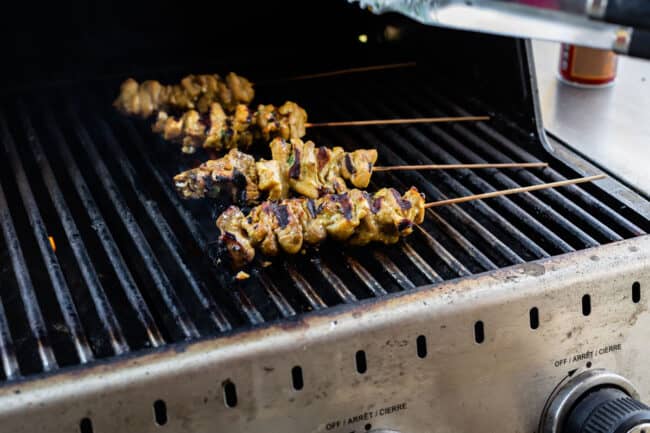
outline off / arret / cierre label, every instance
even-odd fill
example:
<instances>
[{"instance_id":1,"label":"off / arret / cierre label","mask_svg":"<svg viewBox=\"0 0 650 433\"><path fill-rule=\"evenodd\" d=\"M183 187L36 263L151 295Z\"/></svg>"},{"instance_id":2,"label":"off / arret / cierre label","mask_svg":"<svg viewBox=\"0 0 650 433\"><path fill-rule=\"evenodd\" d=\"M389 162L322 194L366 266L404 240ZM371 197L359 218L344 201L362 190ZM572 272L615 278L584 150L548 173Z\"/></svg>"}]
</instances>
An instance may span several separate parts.
<instances>
[{"instance_id":1,"label":"off / arret / cierre label","mask_svg":"<svg viewBox=\"0 0 650 433\"><path fill-rule=\"evenodd\" d=\"M601 346L594 349L576 353L566 357L554 360L554 367L558 367L567 366L576 363L583 363L609 353L620 351L622 350L622 345L623 344L619 343Z\"/></svg>"},{"instance_id":2,"label":"off / arret / cierre label","mask_svg":"<svg viewBox=\"0 0 650 433\"><path fill-rule=\"evenodd\" d=\"M407 403L405 402L383 407L378 409L344 417L326 423L326 430L331 431L340 428L358 423L369 423L373 420L381 417L403 411L407 410Z\"/></svg>"}]
</instances>

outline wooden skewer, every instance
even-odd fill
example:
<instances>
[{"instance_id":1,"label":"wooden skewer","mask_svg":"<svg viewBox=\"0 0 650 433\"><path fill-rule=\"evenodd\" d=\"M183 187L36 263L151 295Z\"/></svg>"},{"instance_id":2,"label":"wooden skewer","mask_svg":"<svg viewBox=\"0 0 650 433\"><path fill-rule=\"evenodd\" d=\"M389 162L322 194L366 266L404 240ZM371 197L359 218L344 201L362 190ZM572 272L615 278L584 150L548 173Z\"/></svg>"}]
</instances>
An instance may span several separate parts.
<instances>
[{"instance_id":1,"label":"wooden skewer","mask_svg":"<svg viewBox=\"0 0 650 433\"><path fill-rule=\"evenodd\" d=\"M321 78L367 72L404 68L413 67L417 66L416 61L408 62L387 64L350 68L332 71L295 76L282 79L264 81L260 82L256 82L256 85L265 85L290 81L308 80L310 79Z\"/></svg>"},{"instance_id":2,"label":"wooden skewer","mask_svg":"<svg viewBox=\"0 0 650 433\"><path fill-rule=\"evenodd\" d=\"M547 167L549 164L545 162L533 162L529 163L488 163L466 164L437 164L415 165L378 166L373 167L373 172L395 171L410 170L439 170L462 169L472 169L495 168L528 168Z\"/></svg>"},{"instance_id":3,"label":"wooden skewer","mask_svg":"<svg viewBox=\"0 0 650 433\"><path fill-rule=\"evenodd\" d=\"M490 116L466 116L462 117L429 117L415 118L393 119L364 120L356 121L341 121L333 122L311 123L305 123L305 127L309 128L320 127L356 126L380 125L401 124L430 123L460 122L471 121L485 121L490 120Z\"/></svg>"},{"instance_id":4,"label":"wooden skewer","mask_svg":"<svg viewBox=\"0 0 650 433\"><path fill-rule=\"evenodd\" d=\"M567 180L515 188L479 194L432 202L425 204L424 208L429 208L453 204L461 203L469 201L489 198L519 193L528 192L552 188L588 182L606 178L607 176L603 174L598 175Z\"/></svg>"}]
</instances>

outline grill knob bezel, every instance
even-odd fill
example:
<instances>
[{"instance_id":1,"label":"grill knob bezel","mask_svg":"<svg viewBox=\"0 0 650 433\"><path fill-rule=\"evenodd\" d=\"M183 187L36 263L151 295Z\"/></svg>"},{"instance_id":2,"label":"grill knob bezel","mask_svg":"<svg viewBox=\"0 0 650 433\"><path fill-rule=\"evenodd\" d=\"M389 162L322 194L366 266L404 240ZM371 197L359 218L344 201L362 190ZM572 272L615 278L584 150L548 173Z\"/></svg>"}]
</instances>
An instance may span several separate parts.
<instances>
[{"instance_id":1,"label":"grill knob bezel","mask_svg":"<svg viewBox=\"0 0 650 433\"><path fill-rule=\"evenodd\" d=\"M568 377L557 386L546 403L540 421L538 433L569 433L564 431L564 427L568 418L579 400L591 391L605 387L617 389L633 399L638 400L640 395L631 382L619 375L604 369L590 369L581 372L577 372Z\"/></svg>"}]
</instances>

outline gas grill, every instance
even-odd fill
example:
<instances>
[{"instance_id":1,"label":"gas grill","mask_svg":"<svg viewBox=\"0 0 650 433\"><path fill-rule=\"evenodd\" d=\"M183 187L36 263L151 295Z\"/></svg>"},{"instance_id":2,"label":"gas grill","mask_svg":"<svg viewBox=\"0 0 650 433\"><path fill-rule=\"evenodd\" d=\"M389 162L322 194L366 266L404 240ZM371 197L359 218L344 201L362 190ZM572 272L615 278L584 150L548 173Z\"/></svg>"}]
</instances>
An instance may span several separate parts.
<instances>
[{"instance_id":1,"label":"gas grill","mask_svg":"<svg viewBox=\"0 0 650 433\"><path fill-rule=\"evenodd\" d=\"M318 144L378 148L380 165L433 163L547 161L549 168L376 173L371 188L416 186L430 201L606 172L572 151L569 144L547 138L540 122L530 50L527 41L421 26L396 15L377 16L337 2L319 2L320 20L282 23L292 5L255 5L246 35L205 27L215 10L198 17L164 3L154 11L118 2L93 9L52 11L63 24L83 18L77 41L67 33L17 49L0 103L0 357L0 432L331 432L335 433L400 432L536 431L549 396L577 383L615 386L633 397L650 400L650 377L647 373L648 299L645 289L650 283L650 201L619 178L432 209L415 233L396 245L344 248L332 242L298 256L277 258L269 267L254 267L250 279L239 281L216 258L218 231L214 224L223 203L182 201L173 188L172 176L212 156L202 152L188 156L152 133L148 122L123 116L110 105L126 74L171 82L188 72L233 70L256 81L256 102L294 100L307 109L311 121L490 114L489 122L312 129L307 136ZM286 51L243 56L269 30L305 35ZM416 61L416 66L301 79L287 77L357 66ZM229 36L233 45L214 56L209 47ZM55 61L58 43L78 57ZM164 35L159 26L179 19L173 37ZM242 12L242 5L219 5L224 16ZM546 413L566 415L550 403Z\"/></svg>"}]
</instances>

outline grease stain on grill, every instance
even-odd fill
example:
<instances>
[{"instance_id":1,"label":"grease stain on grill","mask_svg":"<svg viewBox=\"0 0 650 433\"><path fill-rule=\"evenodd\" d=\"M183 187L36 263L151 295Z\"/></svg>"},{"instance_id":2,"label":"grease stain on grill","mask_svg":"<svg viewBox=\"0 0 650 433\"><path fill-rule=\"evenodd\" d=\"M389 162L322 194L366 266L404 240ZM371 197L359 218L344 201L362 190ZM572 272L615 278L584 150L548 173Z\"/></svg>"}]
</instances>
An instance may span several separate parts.
<instances>
[{"instance_id":1,"label":"grease stain on grill","mask_svg":"<svg viewBox=\"0 0 650 433\"><path fill-rule=\"evenodd\" d=\"M546 269L545 268L542 264L534 263L527 263L520 266L520 268L524 274L537 277L537 276L541 276L545 274Z\"/></svg>"}]
</instances>

